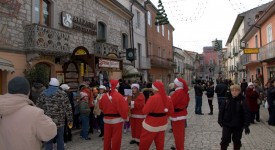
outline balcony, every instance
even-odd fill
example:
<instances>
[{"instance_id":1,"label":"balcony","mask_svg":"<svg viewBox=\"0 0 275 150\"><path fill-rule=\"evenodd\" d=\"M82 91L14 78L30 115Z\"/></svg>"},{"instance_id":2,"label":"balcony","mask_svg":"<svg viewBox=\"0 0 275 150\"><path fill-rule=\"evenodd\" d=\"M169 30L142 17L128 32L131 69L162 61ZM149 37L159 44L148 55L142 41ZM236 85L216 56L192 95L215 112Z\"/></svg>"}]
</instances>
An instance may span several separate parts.
<instances>
[{"instance_id":1,"label":"balcony","mask_svg":"<svg viewBox=\"0 0 275 150\"><path fill-rule=\"evenodd\" d=\"M107 43L95 42L94 45L95 54L98 55L103 56L107 56L109 54L115 54L119 59L120 57L120 53L117 45L115 45Z\"/></svg>"},{"instance_id":2,"label":"balcony","mask_svg":"<svg viewBox=\"0 0 275 150\"><path fill-rule=\"evenodd\" d=\"M273 41L261 47L259 51L259 60L261 61L265 61L270 59L275 58L275 41Z\"/></svg>"},{"instance_id":3,"label":"balcony","mask_svg":"<svg viewBox=\"0 0 275 150\"><path fill-rule=\"evenodd\" d=\"M244 71L246 68L246 66L244 66L240 63L237 63L237 70L240 71Z\"/></svg>"},{"instance_id":4,"label":"balcony","mask_svg":"<svg viewBox=\"0 0 275 150\"><path fill-rule=\"evenodd\" d=\"M159 56L153 55L149 55L149 56L151 60L150 63L151 61L151 67L155 67L164 68L171 69L176 67L175 63L167 60L168 59Z\"/></svg>"},{"instance_id":5,"label":"balcony","mask_svg":"<svg viewBox=\"0 0 275 150\"><path fill-rule=\"evenodd\" d=\"M259 63L259 60L257 60L258 58L257 59L257 54L244 54L240 56L240 63L243 65L248 65L256 63Z\"/></svg>"},{"instance_id":6,"label":"balcony","mask_svg":"<svg viewBox=\"0 0 275 150\"><path fill-rule=\"evenodd\" d=\"M140 65L140 69L151 69L151 67L150 58L142 56L141 58Z\"/></svg>"},{"instance_id":7,"label":"balcony","mask_svg":"<svg viewBox=\"0 0 275 150\"><path fill-rule=\"evenodd\" d=\"M59 56L70 54L70 43L69 45L70 39L70 35L66 32L48 27L47 26L43 26L36 24L33 24L25 26L25 32L24 37L25 41L25 49L29 52L37 52L40 54L52 55Z\"/></svg>"}]
</instances>

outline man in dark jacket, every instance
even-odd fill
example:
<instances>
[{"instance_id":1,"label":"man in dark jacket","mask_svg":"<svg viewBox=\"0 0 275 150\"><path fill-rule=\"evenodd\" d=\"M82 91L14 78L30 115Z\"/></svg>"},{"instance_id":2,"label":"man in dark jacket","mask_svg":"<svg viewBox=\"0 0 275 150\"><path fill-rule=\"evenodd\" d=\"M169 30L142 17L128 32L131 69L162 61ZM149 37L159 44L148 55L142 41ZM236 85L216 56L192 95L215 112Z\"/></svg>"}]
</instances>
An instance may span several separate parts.
<instances>
[{"instance_id":1,"label":"man in dark jacket","mask_svg":"<svg viewBox=\"0 0 275 150\"><path fill-rule=\"evenodd\" d=\"M220 109L221 104L225 99L227 95L227 93L226 95L228 89L227 82L225 81L220 81L218 85L217 83L215 90L215 93L217 93L217 96L219 108Z\"/></svg>"},{"instance_id":2,"label":"man in dark jacket","mask_svg":"<svg viewBox=\"0 0 275 150\"><path fill-rule=\"evenodd\" d=\"M196 99L195 108L195 114L202 115L203 115L201 108L202 106L202 101L203 89L204 89L202 85L201 84L201 80L196 80L196 83L194 87L195 93L195 101Z\"/></svg>"},{"instance_id":3,"label":"man in dark jacket","mask_svg":"<svg viewBox=\"0 0 275 150\"><path fill-rule=\"evenodd\" d=\"M233 85L230 87L231 95L224 101L223 101L219 111L218 121L219 125L223 128L222 131L222 136L220 146L221 144L221 150L226 150L229 145L231 141L231 136L234 146L234 150L240 150L241 144L242 146L241 141L243 129L245 129L245 134L249 134L250 132L249 128L250 120L250 116L247 105L245 99L241 93L241 87L238 85Z\"/></svg>"},{"instance_id":4,"label":"man in dark jacket","mask_svg":"<svg viewBox=\"0 0 275 150\"><path fill-rule=\"evenodd\" d=\"M275 126L275 80L271 80L270 85L269 89L268 87L267 96L267 100L269 108L270 111L269 116L268 124L274 126Z\"/></svg>"},{"instance_id":5,"label":"man in dark jacket","mask_svg":"<svg viewBox=\"0 0 275 150\"><path fill-rule=\"evenodd\" d=\"M241 92L244 96L245 94L246 89L248 86L248 84L244 78L243 81L241 83Z\"/></svg>"}]
</instances>

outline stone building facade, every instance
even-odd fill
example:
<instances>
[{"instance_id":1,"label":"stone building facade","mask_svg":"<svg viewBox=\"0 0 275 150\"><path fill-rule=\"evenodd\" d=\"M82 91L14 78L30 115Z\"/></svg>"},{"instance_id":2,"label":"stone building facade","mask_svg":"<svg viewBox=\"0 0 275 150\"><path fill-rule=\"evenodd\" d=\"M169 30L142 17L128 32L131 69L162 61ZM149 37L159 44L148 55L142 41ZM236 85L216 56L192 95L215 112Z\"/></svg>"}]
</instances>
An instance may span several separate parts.
<instances>
[{"instance_id":1,"label":"stone building facade","mask_svg":"<svg viewBox=\"0 0 275 150\"><path fill-rule=\"evenodd\" d=\"M66 0L8 0L6 1L0 1L0 87L0 94L7 92L7 83L13 76L23 75L24 70L33 66L43 64L48 67L49 73L49 77L58 77L63 82L72 82L71 86L78 87L77 83L81 82L84 77L97 77L99 71L104 72L105 78L122 78L123 60L125 60L125 51L122 45L129 41L129 38L122 35L130 35L130 25L129 23L134 15L116 0L94 0L84 1L72 0L69 2ZM66 74L70 70L75 73ZM69 78L75 78L70 81Z\"/></svg>"}]
</instances>

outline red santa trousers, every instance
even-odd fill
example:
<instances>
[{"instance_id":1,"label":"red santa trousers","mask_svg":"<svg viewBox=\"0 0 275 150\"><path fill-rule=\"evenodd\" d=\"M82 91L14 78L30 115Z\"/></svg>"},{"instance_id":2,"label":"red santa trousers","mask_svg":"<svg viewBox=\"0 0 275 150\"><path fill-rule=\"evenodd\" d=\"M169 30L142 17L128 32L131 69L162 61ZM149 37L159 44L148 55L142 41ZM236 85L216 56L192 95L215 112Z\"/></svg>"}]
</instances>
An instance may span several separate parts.
<instances>
[{"instance_id":1,"label":"red santa trousers","mask_svg":"<svg viewBox=\"0 0 275 150\"><path fill-rule=\"evenodd\" d=\"M120 150L122 137L122 129L123 123L121 122L122 123L112 124L108 124L104 123L104 150Z\"/></svg>"},{"instance_id":2,"label":"red santa trousers","mask_svg":"<svg viewBox=\"0 0 275 150\"><path fill-rule=\"evenodd\" d=\"M149 150L150 147L153 141L154 141L156 146L156 150L164 150L165 131L156 132L152 132L148 131L147 130L143 128L142 131L140 139L139 150Z\"/></svg>"},{"instance_id":3,"label":"red santa trousers","mask_svg":"<svg viewBox=\"0 0 275 150\"><path fill-rule=\"evenodd\" d=\"M185 120L174 121L172 122L173 136L174 134L175 145L177 150L184 150L185 134L185 124L186 120L184 119Z\"/></svg>"},{"instance_id":4,"label":"red santa trousers","mask_svg":"<svg viewBox=\"0 0 275 150\"><path fill-rule=\"evenodd\" d=\"M142 129L142 123L144 119L145 118L130 118L131 130L132 138L138 142L140 142L140 138Z\"/></svg>"}]
</instances>

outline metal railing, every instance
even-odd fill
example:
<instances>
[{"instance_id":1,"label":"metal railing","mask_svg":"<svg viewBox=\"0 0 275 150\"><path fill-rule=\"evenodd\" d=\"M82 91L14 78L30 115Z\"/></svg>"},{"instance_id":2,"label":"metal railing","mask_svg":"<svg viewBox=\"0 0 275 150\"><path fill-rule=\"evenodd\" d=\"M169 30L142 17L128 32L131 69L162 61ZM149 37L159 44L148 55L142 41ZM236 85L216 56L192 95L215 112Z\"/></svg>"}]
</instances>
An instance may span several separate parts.
<instances>
[{"instance_id":1,"label":"metal railing","mask_svg":"<svg viewBox=\"0 0 275 150\"><path fill-rule=\"evenodd\" d=\"M25 31L24 38L25 45L25 49L28 51L36 51L40 53L44 53L48 54L57 55L69 54L70 52L70 37L69 33L49 27L36 24L31 24L24 27Z\"/></svg>"},{"instance_id":2,"label":"metal railing","mask_svg":"<svg viewBox=\"0 0 275 150\"><path fill-rule=\"evenodd\" d=\"M273 58L275 57L275 41L273 41L261 47L259 51L259 60L262 61Z\"/></svg>"},{"instance_id":3,"label":"metal railing","mask_svg":"<svg viewBox=\"0 0 275 150\"><path fill-rule=\"evenodd\" d=\"M168 59L159 56L153 55L149 55L150 61L151 59L150 63L151 61L151 66L154 67L166 68L170 68L173 69L171 68L176 67L175 63L167 60Z\"/></svg>"}]
</instances>

